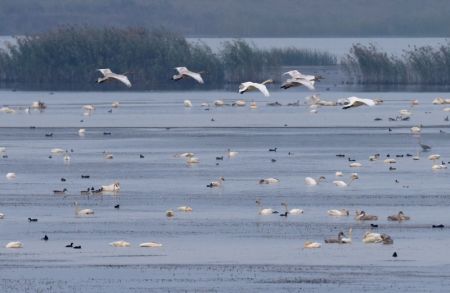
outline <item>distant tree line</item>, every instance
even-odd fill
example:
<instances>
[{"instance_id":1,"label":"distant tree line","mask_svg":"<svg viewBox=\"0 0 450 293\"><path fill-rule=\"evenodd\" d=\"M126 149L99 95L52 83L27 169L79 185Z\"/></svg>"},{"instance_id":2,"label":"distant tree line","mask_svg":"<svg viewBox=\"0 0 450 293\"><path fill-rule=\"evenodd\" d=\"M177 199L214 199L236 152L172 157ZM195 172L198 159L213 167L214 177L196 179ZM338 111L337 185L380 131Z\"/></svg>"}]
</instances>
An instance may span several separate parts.
<instances>
[{"instance_id":1,"label":"distant tree line","mask_svg":"<svg viewBox=\"0 0 450 293\"><path fill-rule=\"evenodd\" d=\"M242 40L227 41L221 50L215 54L207 45L200 43L190 43L181 35L164 29L150 30L139 28L99 28L72 26L64 26L57 29L35 35L17 38L17 42L0 51L0 86L33 89L118 89L123 88L121 84L112 82L100 85L95 84L96 78L101 74L95 70L101 68L110 68L117 73L127 73L135 89L196 88L201 87L192 81L170 82L171 75L175 74L174 67L185 66L194 71L204 71L205 84L202 88L219 88L228 83L236 83L250 80L259 81L279 75L283 65L336 65L336 58L328 53L296 48L260 50Z\"/></svg>"},{"instance_id":2,"label":"distant tree line","mask_svg":"<svg viewBox=\"0 0 450 293\"><path fill-rule=\"evenodd\" d=\"M405 51L401 57L390 56L386 53L379 50L373 45L366 46L359 44L355 44L351 49L349 54L341 61L342 67L348 75L352 83L369 84L374 84L399 85L403 84L444 85L450 84L450 43L446 43L435 48L430 46L416 47Z\"/></svg>"}]
</instances>

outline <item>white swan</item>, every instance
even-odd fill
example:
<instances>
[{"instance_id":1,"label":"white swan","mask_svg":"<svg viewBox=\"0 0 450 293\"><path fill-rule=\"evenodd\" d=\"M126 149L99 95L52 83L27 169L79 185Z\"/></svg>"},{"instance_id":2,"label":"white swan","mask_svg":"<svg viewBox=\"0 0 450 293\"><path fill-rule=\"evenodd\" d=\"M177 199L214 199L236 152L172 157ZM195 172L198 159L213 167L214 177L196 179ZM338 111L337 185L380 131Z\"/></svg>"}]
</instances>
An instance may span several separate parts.
<instances>
[{"instance_id":1,"label":"white swan","mask_svg":"<svg viewBox=\"0 0 450 293\"><path fill-rule=\"evenodd\" d=\"M349 244L352 243L352 228L350 228L348 233L348 237L345 237L345 236L341 238L341 242L345 244Z\"/></svg>"},{"instance_id":2,"label":"white swan","mask_svg":"<svg viewBox=\"0 0 450 293\"><path fill-rule=\"evenodd\" d=\"M183 153L175 154L175 157L179 157L183 158L194 157L195 154L191 152L187 152Z\"/></svg>"},{"instance_id":3,"label":"white swan","mask_svg":"<svg viewBox=\"0 0 450 293\"><path fill-rule=\"evenodd\" d=\"M240 153L236 151L231 151L231 149L228 149L227 152L227 156L231 158L234 157L235 157Z\"/></svg>"},{"instance_id":4,"label":"white swan","mask_svg":"<svg viewBox=\"0 0 450 293\"><path fill-rule=\"evenodd\" d=\"M278 212L270 208L263 208L262 205L261 200L257 199L259 200L256 200L256 203L257 205L260 209L258 213L260 215L270 215Z\"/></svg>"},{"instance_id":5,"label":"white swan","mask_svg":"<svg viewBox=\"0 0 450 293\"><path fill-rule=\"evenodd\" d=\"M218 180L210 182L207 186L208 187L218 187L222 186L222 185L225 180L225 178L224 177L220 177Z\"/></svg>"},{"instance_id":6,"label":"white swan","mask_svg":"<svg viewBox=\"0 0 450 293\"><path fill-rule=\"evenodd\" d=\"M88 105L83 105L82 108L83 109L87 111L93 111L95 110L95 106L91 104L86 104Z\"/></svg>"},{"instance_id":7,"label":"white swan","mask_svg":"<svg viewBox=\"0 0 450 293\"><path fill-rule=\"evenodd\" d=\"M445 165L440 164L436 164L432 166L432 170L436 170L447 169L447 166Z\"/></svg>"},{"instance_id":8,"label":"white swan","mask_svg":"<svg viewBox=\"0 0 450 293\"><path fill-rule=\"evenodd\" d=\"M78 205L78 202L74 202L75 208L75 214L81 216L86 215L90 215L94 214L94 211L91 209L80 209Z\"/></svg>"},{"instance_id":9,"label":"white swan","mask_svg":"<svg viewBox=\"0 0 450 293\"><path fill-rule=\"evenodd\" d=\"M341 109L347 109L357 107L364 105L369 106L375 106L376 104L377 103L373 100L371 99L364 99L358 98L353 96L346 99L348 103L346 103L344 107Z\"/></svg>"},{"instance_id":10,"label":"white swan","mask_svg":"<svg viewBox=\"0 0 450 293\"><path fill-rule=\"evenodd\" d=\"M339 187L346 187L350 185L354 180L359 179L359 176L355 174L352 174L352 175L349 182L347 183L343 181L337 181L337 180L332 182L334 183L334 184Z\"/></svg>"},{"instance_id":11,"label":"white swan","mask_svg":"<svg viewBox=\"0 0 450 293\"><path fill-rule=\"evenodd\" d=\"M218 107L224 106L225 104L223 100L215 100L214 103L215 106Z\"/></svg>"},{"instance_id":12,"label":"white swan","mask_svg":"<svg viewBox=\"0 0 450 293\"><path fill-rule=\"evenodd\" d=\"M131 244L129 242L122 240L118 240L120 241L116 241L108 244L114 247L129 247Z\"/></svg>"},{"instance_id":13,"label":"white swan","mask_svg":"<svg viewBox=\"0 0 450 293\"><path fill-rule=\"evenodd\" d=\"M344 216L349 216L349 211L346 209L341 209L339 210L337 209L327 210L328 215L333 216L339 217Z\"/></svg>"},{"instance_id":14,"label":"white swan","mask_svg":"<svg viewBox=\"0 0 450 293\"><path fill-rule=\"evenodd\" d=\"M150 248L160 247L164 246L160 243L152 242L146 242L139 244L139 247Z\"/></svg>"},{"instance_id":15,"label":"white swan","mask_svg":"<svg viewBox=\"0 0 450 293\"><path fill-rule=\"evenodd\" d=\"M416 126L412 127L411 126L410 132L411 130L411 133L415 134L419 134L421 132L421 128Z\"/></svg>"},{"instance_id":16,"label":"white swan","mask_svg":"<svg viewBox=\"0 0 450 293\"><path fill-rule=\"evenodd\" d=\"M271 83L274 81L270 79L261 83L247 82L241 83L239 87L239 93L242 94L249 91L254 91L259 90L264 96L269 97L270 95L267 89L266 85L267 83Z\"/></svg>"},{"instance_id":17,"label":"white swan","mask_svg":"<svg viewBox=\"0 0 450 293\"><path fill-rule=\"evenodd\" d=\"M12 114L16 113L16 110L13 109L9 107L1 107L0 110L0 112L3 112L8 114Z\"/></svg>"},{"instance_id":18,"label":"white swan","mask_svg":"<svg viewBox=\"0 0 450 293\"><path fill-rule=\"evenodd\" d=\"M386 164L395 164L396 162L396 160L391 158L387 159L385 159L384 162Z\"/></svg>"},{"instance_id":19,"label":"white swan","mask_svg":"<svg viewBox=\"0 0 450 293\"><path fill-rule=\"evenodd\" d=\"M84 136L86 132L87 131L83 128L82 128L78 130L78 135L80 136Z\"/></svg>"},{"instance_id":20,"label":"white swan","mask_svg":"<svg viewBox=\"0 0 450 293\"><path fill-rule=\"evenodd\" d=\"M32 101L31 107L32 109L36 109L41 110L48 108L47 107L45 103L41 101L34 101L33 103Z\"/></svg>"},{"instance_id":21,"label":"white swan","mask_svg":"<svg viewBox=\"0 0 450 293\"><path fill-rule=\"evenodd\" d=\"M321 244L317 242L308 241L304 243L304 248L320 248L321 246Z\"/></svg>"},{"instance_id":22,"label":"white swan","mask_svg":"<svg viewBox=\"0 0 450 293\"><path fill-rule=\"evenodd\" d=\"M13 180L16 179L16 173L12 172L10 172L6 174L6 178L9 180Z\"/></svg>"},{"instance_id":23,"label":"white swan","mask_svg":"<svg viewBox=\"0 0 450 293\"><path fill-rule=\"evenodd\" d=\"M307 80L303 78L292 78L288 79L282 84L280 88L287 89L292 87L303 86L304 86L310 90L315 90L314 83L315 85L315 81L313 80Z\"/></svg>"},{"instance_id":24,"label":"white swan","mask_svg":"<svg viewBox=\"0 0 450 293\"><path fill-rule=\"evenodd\" d=\"M8 248L23 248L23 244L19 241L13 241L15 242L11 242L7 243L5 247Z\"/></svg>"},{"instance_id":25,"label":"white swan","mask_svg":"<svg viewBox=\"0 0 450 293\"><path fill-rule=\"evenodd\" d=\"M113 159L114 157L112 153L104 153L104 159Z\"/></svg>"},{"instance_id":26,"label":"white swan","mask_svg":"<svg viewBox=\"0 0 450 293\"><path fill-rule=\"evenodd\" d=\"M292 215L300 215L304 213L305 212L301 209L297 208L291 209L289 211L287 203L281 203L281 205L285 207L285 213L286 213L285 215L289 214Z\"/></svg>"},{"instance_id":27,"label":"white swan","mask_svg":"<svg viewBox=\"0 0 450 293\"><path fill-rule=\"evenodd\" d=\"M259 181L259 184L274 184L280 182L280 180L276 178L268 178L264 179L260 179Z\"/></svg>"},{"instance_id":28,"label":"white swan","mask_svg":"<svg viewBox=\"0 0 450 293\"><path fill-rule=\"evenodd\" d=\"M178 74L177 75L173 75L172 80L178 81L186 77L190 77L197 81L198 83L203 84L204 82L202 78L200 73L193 72L189 70L185 67L178 67L174 68L178 71Z\"/></svg>"},{"instance_id":29,"label":"white swan","mask_svg":"<svg viewBox=\"0 0 450 293\"><path fill-rule=\"evenodd\" d=\"M256 102L251 102L250 107L252 109L257 109L257 105Z\"/></svg>"},{"instance_id":30,"label":"white swan","mask_svg":"<svg viewBox=\"0 0 450 293\"><path fill-rule=\"evenodd\" d=\"M442 105L443 104L450 104L450 99L445 99L441 97L437 97L439 98L435 98L432 102L432 104Z\"/></svg>"},{"instance_id":31,"label":"white swan","mask_svg":"<svg viewBox=\"0 0 450 293\"><path fill-rule=\"evenodd\" d=\"M189 164L196 164L200 162L199 158L197 157L187 157L186 159L186 163Z\"/></svg>"},{"instance_id":32,"label":"white swan","mask_svg":"<svg viewBox=\"0 0 450 293\"><path fill-rule=\"evenodd\" d=\"M4 219L5 215L6 214L0 213L0 219Z\"/></svg>"},{"instance_id":33,"label":"white swan","mask_svg":"<svg viewBox=\"0 0 450 293\"><path fill-rule=\"evenodd\" d=\"M109 185L102 185L101 187L102 191L109 192L113 192L120 191L120 183L117 181Z\"/></svg>"},{"instance_id":34,"label":"white swan","mask_svg":"<svg viewBox=\"0 0 450 293\"><path fill-rule=\"evenodd\" d=\"M104 76L97 79L97 83L101 83L111 79L115 79L123 83L128 87L130 87L132 86L130 81L129 81L128 77L123 74L118 74L114 73L108 68L104 69L98 69L103 75Z\"/></svg>"},{"instance_id":35,"label":"white swan","mask_svg":"<svg viewBox=\"0 0 450 293\"><path fill-rule=\"evenodd\" d=\"M120 104L118 101L113 101L111 105L113 109L114 108L118 108Z\"/></svg>"},{"instance_id":36,"label":"white swan","mask_svg":"<svg viewBox=\"0 0 450 293\"><path fill-rule=\"evenodd\" d=\"M336 171L335 176L338 177L342 177L343 176L343 172L339 171Z\"/></svg>"},{"instance_id":37,"label":"white swan","mask_svg":"<svg viewBox=\"0 0 450 293\"><path fill-rule=\"evenodd\" d=\"M238 100L231 105L235 106L242 107L246 105L246 101L244 100Z\"/></svg>"},{"instance_id":38,"label":"white swan","mask_svg":"<svg viewBox=\"0 0 450 293\"><path fill-rule=\"evenodd\" d=\"M190 108L191 106L192 108L192 102L189 100L184 100L184 107Z\"/></svg>"},{"instance_id":39,"label":"white swan","mask_svg":"<svg viewBox=\"0 0 450 293\"><path fill-rule=\"evenodd\" d=\"M380 243L383 241L380 233L376 233L369 231L365 233L362 240L365 243Z\"/></svg>"},{"instance_id":40,"label":"white swan","mask_svg":"<svg viewBox=\"0 0 450 293\"><path fill-rule=\"evenodd\" d=\"M59 148L53 148L52 150L51 148L51 153L55 155L61 155L67 152L63 149Z\"/></svg>"},{"instance_id":41,"label":"white swan","mask_svg":"<svg viewBox=\"0 0 450 293\"><path fill-rule=\"evenodd\" d=\"M304 180L305 184L310 186L314 186L319 184L320 182L321 181L327 179L323 176L321 176L317 179L315 179L311 177L306 177Z\"/></svg>"},{"instance_id":42,"label":"white swan","mask_svg":"<svg viewBox=\"0 0 450 293\"><path fill-rule=\"evenodd\" d=\"M362 164L358 162L354 162L350 164L349 163L349 167L357 168L358 167L362 167Z\"/></svg>"},{"instance_id":43,"label":"white swan","mask_svg":"<svg viewBox=\"0 0 450 293\"><path fill-rule=\"evenodd\" d=\"M188 206L181 206L176 209L183 212L191 212L193 211L192 207Z\"/></svg>"},{"instance_id":44,"label":"white swan","mask_svg":"<svg viewBox=\"0 0 450 293\"><path fill-rule=\"evenodd\" d=\"M439 160L441 156L438 154L433 154L429 156L428 159L433 161L438 160Z\"/></svg>"}]
</instances>

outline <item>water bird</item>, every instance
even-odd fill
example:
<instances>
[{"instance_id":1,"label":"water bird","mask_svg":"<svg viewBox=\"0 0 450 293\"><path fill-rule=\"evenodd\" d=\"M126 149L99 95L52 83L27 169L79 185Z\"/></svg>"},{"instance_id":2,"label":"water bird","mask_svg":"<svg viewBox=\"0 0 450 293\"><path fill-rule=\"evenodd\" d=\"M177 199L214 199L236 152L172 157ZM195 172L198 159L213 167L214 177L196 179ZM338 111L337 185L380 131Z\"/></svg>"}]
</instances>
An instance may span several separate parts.
<instances>
[{"instance_id":1,"label":"water bird","mask_svg":"<svg viewBox=\"0 0 450 293\"><path fill-rule=\"evenodd\" d=\"M81 179L89 179L90 177L90 175L81 175Z\"/></svg>"},{"instance_id":2,"label":"water bird","mask_svg":"<svg viewBox=\"0 0 450 293\"><path fill-rule=\"evenodd\" d=\"M432 225L432 228L442 228L446 227L442 224L438 224L440 225Z\"/></svg>"},{"instance_id":3,"label":"water bird","mask_svg":"<svg viewBox=\"0 0 450 293\"><path fill-rule=\"evenodd\" d=\"M50 240L48 239L50 238L46 235L42 238L41 239L41 240L46 241Z\"/></svg>"},{"instance_id":4,"label":"water bird","mask_svg":"<svg viewBox=\"0 0 450 293\"><path fill-rule=\"evenodd\" d=\"M259 184L274 184L279 182L280 180L276 178L272 178L272 177L270 178L260 179L259 182Z\"/></svg>"},{"instance_id":5,"label":"water bird","mask_svg":"<svg viewBox=\"0 0 450 293\"><path fill-rule=\"evenodd\" d=\"M346 99L347 102L342 109L347 109L362 106L364 105L369 106L375 106L376 104L375 100L371 99L363 99L355 97L350 97Z\"/></svg>"},{"instance_id":6,"label":"water bird","mask_svg":"<svg viewBox=\"0 0 450 293\"><path fill-rule=\"evenodd\" d=\"M274 163L278 160L272 158L271 161L273 163Z\"/></svg>"},{"instance_id":7,"label":"water bird","mask_svg":"<svg viewBox=\"0 0 450 293\"><path fill-rule=\"evenodd\" d=\"M354 162L357 160L353 159L350 159L352 158L348 157L348 161L350 162Z\"/></svg>"},{"instance_id":8,"label":"water bird","mask_svg":"<svg viewBox=\"0 0 450 293\"><path fill-rule=\"evenodd\" d=\"M110 109L106 112L111 113L114 111L111 109Z\"/></svg>"},{"instance_id":9,"label":"water bird","mask_svg":"<svg viewBox=\"0 0 450 293\"><path fill-rule=\"evenodd\" d=\"M297 70L292 70L287 72L283 73L283 75L288 75L291 77L282 84L281 88L286 89L293 87L300 86L304 86L311 90L315 89L314 85L316 81L320 81L323 77L319 75L318 76L310 75L305 75L301 73Z\"/></svg>"},{"instance_id":10,"label":"water bird","mask_svg":"<svg viewBox=\"0 0 450 293\"><path fill-rule=\"evenodd\" d=\"M109 192L115 192L120 191L120 183L117 181L115 181L115 182L109 185L102 185L101 187L102 191Z\"/></svg>"},{"instance_id":11,"label":"water bird","mask_svg":"<svg viewBox=\"0 0 450 293\"><path fill-rule=\"evenodd\" d=\"M78 205L78 202L74 202L75 210L75 214L79 216L89 215L93 215L94 213L94 211L93 210L88 208L84 209L80 209Z\"/></svg>"},{"instance_id":12,"label":"water bird","mask_svg":"<svg viewBox=\"0 0 450 293\"><path fill-rule=\"evenodd\" d=\"M311 186L315 186L317 185L322 181L327 179L323 176L318 177L320 178L315 179L311 177L306 177L304 180L305 184Z\"/></svg>"},{"instance_id":13,"label":"water bird","mask_svg":"<svg viewBox=\"0 0 450 293\"><path fill-rule=\"evenodd\" d=\"M177 207L178 212L179 211L186 212L191 212L193 211L192 207L188 206L179 206L181 207Z\"/></svg>"},{"instance_id":14,"label":"water bird","mask_svg":"<svg viewBox=\"0 0 450 293\"><path fill-rule=\"evenodd\" d=\"M329 243L346 244L350 244L352 241L352 228L350 228L349 231L349 235L347 238L345 235L342 231L338 233L338 237L337 238L333 238L325 239L325 243Z\"/></svg>"},{"instance_id":15,"label":"water bird","mask_svg":"<svg viewBox=\"0 0 450 293\"><path fill-rule=\"evenodd\" d=\"M297 208L291 209L289 211L287 203L281 203L281 205L285 207L285 212L284 214L280 214L281 217L282 215L287 217L288 213L290 215L300 215L304 213L305 212L301 209Z\"/></svg>"},{"instance_id":16,"label":"water bird","mask_svg":"<svg viewBox=\"0 0 450 293\"><path fill-rule=\"evenodd\" d=\"M81 245L77 245L79 246L73 246L73 249L81 249Z\"/></svg>"},{"instance_id":17,"label":"water bird","mask_svg":"<svg viewBox=\"0 0 450 293\"><path fill-rule=\"evenodd\" d=\"M129 247L130 245L130 243L126 241L122 240L118 240L120 241L115 241L108 244L114 247Z\"/></svg>"},{"instance_id":18,"label":"water bird","mask_svg":"<svg viewBox=\"0 0 450 293\"><path fill-rule=\"evenodd\" d=\"M273 148L269 148L269 152L277 152L278 147L277 149L277 147Z\"/></svg>"},{"instance_id":19,"label":"water bird","mask_svg":"<svg viewBox=\"0 0 450 293\"><path fill-rule=\"evenodd\" d=\"M19 241L15 241L7 243L5 247L8 248L23 248L23 244Z\"/></svg>"},{"instance_id":20,"label":"water bird","mask_svg":"<svg viewBox=\"0 0 450 293\"><path fill-rule=\"evenodd\" d=\"M143 154L140 154L139 157L142 158L140 159L145 158Z\"/></svg>"},{"instance_id":21,"label":"water bird","mask_svg":"<svg viewBox=\"0 0 450 293\"><path fill-rule=\"evenodd\" d=\"M370 223L371 228L378 228L378 225L376 224L371 223L371 225Z\"/></svg>"},{"instance_id":22,"label":"water bird","mask_svg":"<svg viewBox=\"0 0 450 293\"><path fill-rule=\"evenodd\" d=\"M113 101L111 105L113 108L118 108L120 104L118 101Z\"/></svg>"},{"instance_id":23,"label":"water bird","mask_svg":"<svg viewBox=\"0 0 450 293\"><path fill-rule=\"evenodd\" d=\"M65 187L63 190L53 190L53 193L56 194L64 194L68 191Z\"/></svg>"},{"instance_id":24,"label":"water bird","mask_svg":"<svg viewBox=\"0 0 450 293\"><path fill-rule=\"evenodd\" d=\"M261 92L265 97L269 97L270 95L267 89L266 84L271 83L274 81L270 79L261 83L249 82L245 82L240 84L239 89L239 93L242 94L249 91L255 91L257 90Z\"/></svg>"},{"instance_id":25,"label":"water bird","mask_svg":"<svg viewBox=\"0 0 450 293\"><path fill-rule=\"evenodd\" d=\"M16 173L12 172L8 172L10 173L7 173L5 177L9 180L13 180L16 179Z\"/></svg>"},{"instance_id":26,"label":"water bird","mask_svg":"<svg viewBox=\"0 0 450 293\"><path fill-rule=\"evenodd\" d=\"M5 215L4 213L0 213L0 219L4 219Z\"/></svg>"},{"instance_id":27,"label":"water bird","mask_svg":"<svg viewBox=\"0 0 450 293\"><path fill-rule=\"evenodd\" d=\"M86 132L87 131L83 128L80 128L78 131L78 135L80 136L84 136Z\"/></svg>"},{"instance_id":28,"label":"water bird","mask_svg":"<svg viewBox=\"0 0 450 293\"><path fill-rule=\"evenodd\" d=\"M225 180L225 178L224 177L220 177L218 180L210 182L207 186L207 187L211 188L215 187L219 187L222 186L222 185Z\"/></svg>"},{"instance_id":29,"label":"water bird","mask_svg":"<svg viewBox=\"0 0 450 293\"><path fill-rule=\"evenodd\" d=\"M60 182L66 182L66 179L64 178L59 179L62 181Z\"/></svg>"},{"instance_id":30,"label":"water bird","mask_svg":"<svg viewBox=\"0 0 450 293\"><path fill-rule=\"evenodd\" d=\"M231 151L231 149L228 149L227 151L227 155L229 158L236 157L239 153L236 151Z\"/></svg>"},{"instance_id":31,"label":"water bird","mask_svg":"<svg viewBox=\"0 0 450 293\"><path fill-rule=\"evenodd\" d=\"M321 246L321 244L317 242L308 241L304 243L304 248L320 248Z\"/></svg>"},{"instance_id":32,"label":"water bird","mask_svg":"<svg viewBox=\"0 0 450 293\"><path fill-rule=\"evenodd\" d=\"M189 70L185 67L175 67L175 68L178 72L178 74L172 76L172 80L177 81L185 78L188 77L192 78L198 82L198 83L203 84L204 82L201 76L201 74L202 72L199 73L193 72Z\"/></svg>"},{"instance_id":33,"label":"water bird","mask_svg":"<svg viewBox=\"0 0 450 293\"><path fill-rule=\"evenodd\" d=\"M107 136L105 135L110 135L113 133L109 132L103 132L103 135Z\"/></svg>"},{"instance_id":34,"label":"water bird","mask_svg":"<svg viewBox=\"0 0 450 293\"><path fill-rule=\"evenodd\" d=\"M175 215L174 211L171 209L170 209L166 211L166 214L165 212L166 217L171 218L169 217L174 217Z\"/></svg>"},{"instance_id":35,"label":"water bird","mask_svg":"<svg viewBox=\"0 0 450 293\"><path fill-rule=\"evenodd\" d=\"M398 169L397 168L390 166L389 169L390 171L394 171Z\"/></svg>"},{"instance_id":36,"label":"water bird","mask_svg":"<svg viewBox=\"0 0 450 293\"><path fill-rule=\"evenodd\" d=\"M279 212L274 210L270 208L263 208L262 204L260 199L258 199L257 201L256 199L256 204L260 209L258 213L260 215L265 215L278 214Z\"/></svg>"},{"instance_id":37,"label":"water bird","mask_svg":"<svg viewBox=\"0 0 450 293\"><path fill-rule=\"evenodd\" d=\"M184 102L184 107L189 108L193 107L192 106L192 102L189 100L184 100L183 104Z\"/></svg>"},{"instance_id":38,"label":"water bird","mask_svg":"<svg viewBox=\"0 0 450 293\"><path fill-rule=\"evenodd\" d=\"M410 220L410 217L405 215L402 211L399 211L398 214L389 216L387 217L388 221L401 221Z\"/></svg>"},{"instance_id":39,"label":"water bird","mask_svg":"<svg viewBox=\"0 0 450 293\"><path fill-rule=\"evenodd\" d=\"M223 160L223 156L221 156L219 157L214 158L217 160Z\"/></svg>"},{"instance_id":40,"label":"water bird","mask_svg":"<svg viewBox=\"0 0 450 293\"><path fill-rule=\"evenodd\" d=\"M45 137L53 137L53 133L47 133L46 132Z\"/></svg>"},{"instance_id":41,"label":"water bird","mask_svg":"<svg viewBox=\"0 0 450 293\"><path fill-rule=\"evenodd\" d=\"M350 185L354 180L359 179L359 176L355 173L353 174L352 174L348 183L345 182L341 180L337 180L333 181L334 184L339 187L345 187L350 186Z\"/></svg>"},{"instance_id":42,"label":"water bird","mask_svg":"<svg viewBox=\"0 0 450 293\"><path fill-rule=\"evenodd\" d=\"M120 204L118 204L114 205L115 210L116 209L119 209L120 208Z\"/></svg>"},{"instance_id":43,"label":"water bird","mask_svg":"<svg viewBox=\"0 0 450 293\"><path fill-rule=\"evenodd\" d=\"M72 241L71 243L65 246L67 248L72 248L74 243Z\"/></svg>"},{"instance_id":44,"label":"water bird","mask_svg":"<svg viewBox=\"0 0 450 293\"><path fill-rule=\"evenodd\" d=\"M332 209L327 211L328 215L333 216L338 216L336 217L345 216L349 216L349 211L346 209Z\"/></svg>"},{"instance_id":45,"label":"water bird","mask_svg":"<svg viewBox=\"0 0 450 293\"><path fill-rule=\"evenodd\" d=\"M397 258L398 256L397 252L394 252L392 256L392 257Z\"/></svg>"},{"instance_id":46,"label":"water bird","mask_svg":"<svg viewBox=\"0 0 450 293\"><path fill-rule=\"evenodd\" d=\"M99 77L97 80L97 83L102 83L109 80L114 79L119 81L123 83L128 87L132 87L131 83L126 75L122 74L117 74L112 72L109 68L104 68L106 69L98 69L98 71L102 73L103 77Z\"/></svg>"},{"instance_id":47,"label":"water bird","mask_svg":"<svg viewBox=\"0 0 450 293\"><path fill-rule=\"evenodd\" d=\"M378 217L374 215L370 215L368 214L364 211L358 211L357 209L355 219L361 221L374 221L378 220Z\"/></svg>"},{"instance_id":48,"label":"water bird","mask_svg":"<svg viewBox=\"0 0 450 293\"><path fill-rule=\"evenodd\" d=\"M28 218L28 221L31 222L38 222L38 219L36 218Z\"/></svg>"},{"instance_id":49,"label":"water bird","mask_svg":"<svg viewBox=\"0 0 450 293\"><path fill-rule=\"evenodd\" d=\"M161 243L153 242L146 242L139 244L139 247L149 248L162 247L162 244Z\"/></svg>"}]
</instances>

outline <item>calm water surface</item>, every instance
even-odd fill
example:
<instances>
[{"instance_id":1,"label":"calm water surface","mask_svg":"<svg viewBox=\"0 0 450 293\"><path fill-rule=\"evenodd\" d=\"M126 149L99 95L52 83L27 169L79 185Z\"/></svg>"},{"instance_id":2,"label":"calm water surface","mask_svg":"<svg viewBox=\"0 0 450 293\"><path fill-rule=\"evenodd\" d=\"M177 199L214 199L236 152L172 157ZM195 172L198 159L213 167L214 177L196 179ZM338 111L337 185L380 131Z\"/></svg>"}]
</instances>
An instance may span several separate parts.
<instances>
[{"instance_id":1,"label":"calm water surface","mask_svg":"<svg viewBox=\"0 0 450 293\"><path fill-rule=\"evenodd\" d=\"M279 291L283 292L378 291L441 292L450 286L450 256L447 252L450 241L448 229L430 229L433 224L449 224L449 170L432 171L428 154L439 153L444 162L450 161L450 130L443 107L430 104L436 96L448 97L450 93L364 93L328 92L322 97L333 100L354 94L363 97L381 97L386 101L378 107L342 110L338 107L323 107L313 115L305 105L297 107L270 107L265 104L276 100L283 104L299 100L303 102L307 91L272 91L272 97L265 98L256 93L241 95L230 92L148 92L142 93L66 92L0 92L0 103L18 109L15 114L0 113L0 146L7 148L8 158L0 158L0 173L17 172L17 179L11 182L0 176L0 211L6 215L0 222L0 291L5 292L209 292L244 292ZM363 244L361 238L371 225L354 221L353 214L357 208L379 216L377 232L391 234L395 245ZM309 240L321 242L353 227L353 243L349 245L324 245L318 250L303 250L303 243ZM287 202L291 208L302 208L305 212L300 216L259 216L255 201L259 197L264 205L282 211L281 202ZM230 103L239 98L257 101L258 109L252 110L248 107L199 107L202 102L211 103L219 97ZM112 183L115 179L121 181L120 193L90 196L80 195L80 190ZM346 188L337 188L332 183L338 170L344 172L344 181L355 171L361 178ZM419 153L418 137L410 134L410 126L423 125L421 141L434 147L430 153ZM27 114L21 110L39 98L48 104L48 110ZM196 153L201 163L190 166L173 154L190 151ZM403 223L387 222L386 217L400 210L411 216L411 220ZM327 216L326 210L345 207L353 213L350 217L334 218ZM73 204L76 200L82 208L94 208L95 216L75 217ZM193 213L176 212L175 218L167 219L164 212L182 205L193 206ZM66 164L61 156L49 157L51 148L69 149L71 160ZM410 121L388 121L388 117L395 117L402 108L413 111ZM318 186L308 187L303 182L305 176L328 178ZM402 155L391 172L383 160L388 155ZM360 168L350 168L347 158L338 158L335 154L346 154L364 165ZM159 241L164 247L152 249L138 248L140 242ZM221 176L226 180L221 188L208 189L205 185ZM23 241L24 248L17 250L5 249L4 244L15 240ZM122 239L132 243L129 248L113 248L107 243ZM260 185L257 180L268 177L280 178L280 184ZM89 116L83 115L83 104L94 104L97 109ZM80 251L64 247L70 241L83 246ZM382 160L369 163L368 156L380 152ZM230 160L225 154L228 147L240 153ZM192 99L194 108L183 108L183 99ZM111 101L120 101L120 107L109 113ZM53 195L53 189L69 189L66 195ZM411 109L409 101L413 98L419 99L419 105ZM104 160L103 151L112 152L114 159ZM418 154L422 158L415 162L405 154ZM86 136L79 137L78 128L86 128ZM27 217L39 218L37 223L28 223ZM51 239L46 242L39 240L45 233ZM90 179L81 179L81 174L90 175ZM268 152L276 146L278 152ZM391 257L395 250L399 258ZM224 161L215 158L224 155Z\"/></svg>"}]
</instances>

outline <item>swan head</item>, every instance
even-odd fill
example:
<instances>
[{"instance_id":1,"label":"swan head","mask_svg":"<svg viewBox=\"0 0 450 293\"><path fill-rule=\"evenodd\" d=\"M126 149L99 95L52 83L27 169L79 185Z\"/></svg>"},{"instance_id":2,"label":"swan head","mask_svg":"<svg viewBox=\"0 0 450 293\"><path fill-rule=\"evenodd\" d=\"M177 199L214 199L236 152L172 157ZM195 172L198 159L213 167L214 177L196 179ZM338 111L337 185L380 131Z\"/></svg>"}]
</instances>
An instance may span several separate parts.
<instances>
[{"instance_id":1,"label":"swan head","mask_svg":"<svg viewBox=\"0 0 450 293\"><path fill-rule=\"evenodd\" d=\"M225 181L225 178L224 177L220 177L219 180L224 181Z\"/></svg>"},{"instance_id":2,"label":"swan head","mask_svg":"<svg viewBox=\"0 0 450 293\"><path fill-rule=\"evenodd\" d=\"M326 180L326 177L322 176L320 176L318 180L318 181L325 180Z\"/></svg>"}]
</instances>

